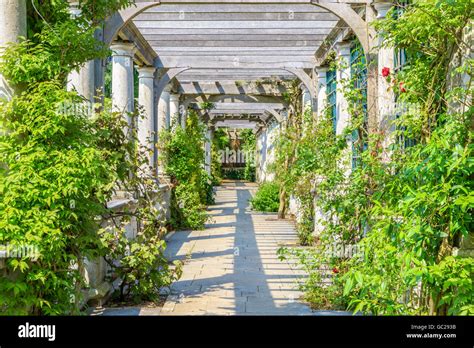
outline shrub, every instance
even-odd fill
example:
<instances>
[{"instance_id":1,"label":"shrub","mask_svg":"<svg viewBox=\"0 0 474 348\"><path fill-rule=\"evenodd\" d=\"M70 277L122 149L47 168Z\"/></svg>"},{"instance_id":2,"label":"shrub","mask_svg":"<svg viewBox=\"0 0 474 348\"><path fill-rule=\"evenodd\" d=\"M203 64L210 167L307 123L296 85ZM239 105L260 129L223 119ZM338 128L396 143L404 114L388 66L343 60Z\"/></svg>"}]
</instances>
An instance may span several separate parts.
<instances>
[{"instance_id":1,"label":"shrub","mask_svg":"<svg viewBox=\"0 0 474 348\"><path fill-rule=\"evenodd\" d=\"M251 205L254 210L266 212L277 212L279 205L279 185L275 183L271 182L267 182L260 185L260 186L254 197L250 201Z\"/></svg>"}]
</instances>

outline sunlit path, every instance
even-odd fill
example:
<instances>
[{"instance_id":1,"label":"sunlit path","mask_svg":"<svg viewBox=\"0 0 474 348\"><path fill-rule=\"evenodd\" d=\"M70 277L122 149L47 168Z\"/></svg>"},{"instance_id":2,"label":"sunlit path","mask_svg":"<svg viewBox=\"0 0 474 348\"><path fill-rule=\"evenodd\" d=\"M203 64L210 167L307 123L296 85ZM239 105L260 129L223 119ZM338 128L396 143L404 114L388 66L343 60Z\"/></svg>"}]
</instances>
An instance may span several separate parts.
<instances>
[{"instance_id":1,"label":"sunlit path","mask_svg":"<svg viewBox=\"0 0 474 348\"><path fill-rule=\"evenodd\" d=\"M182 278L172 286L172 292L161 311L161 315L235 315L265 315L303 315L312 313L311 309L299 299L302 294L297 288L297 283L303 276L301 272L286 262L278 260L277 251L279 246L297 241L297 237L292 222L284 220L278 220L274 214L263 214L250 211L248 200L258 185L251 183L227 181L217 188L216 203L208 209L212 219L204 231L183 231L174 233L169 240L167 250L171 259L184 259L189 258L185 265Z\"/></svg>"}]
</instances>

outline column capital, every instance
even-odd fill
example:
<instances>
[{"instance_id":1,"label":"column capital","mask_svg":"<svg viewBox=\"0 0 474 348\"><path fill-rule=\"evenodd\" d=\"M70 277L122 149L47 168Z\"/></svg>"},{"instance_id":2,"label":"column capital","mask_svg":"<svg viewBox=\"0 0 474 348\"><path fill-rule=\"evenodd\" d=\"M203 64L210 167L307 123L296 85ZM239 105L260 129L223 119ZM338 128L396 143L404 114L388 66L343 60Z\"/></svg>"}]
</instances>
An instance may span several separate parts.
<instances>
[{"instance_id":1,"label":"column capital","mask_svg":"<svg viewBox=\"0 0 474 348\"><path fill-rule=\"evenodd\" d=\"M389 11L393 5L393 1L389 0L376 0L373 4L374 9L376 10L377 14L376 18L379 19L384 19Z\"/></svg>"},{"instance_id":2,"label":"column capital","mask_svg":"<svg viewBox=\"0 0 474 348\"><path fill-rule=\"evenodd\" d=\"M207 129L210 131L215 131L216 127L217 126L213 123L207 123Z\"/></svg>"},{"instance_id":3,"label":"column capital","mask_svg":"<svg viewBox=\"0 0 474 348\"><path fill-rule=\"evenodd\" d=\"M326 74L329 69L329 67L327 66L318 66L314 68L318 76L318 78L326 78Z\"/></svg>"},{"instance_id":4,"label":"column capital","mask_svg":"<svg viewBox=\"0 0 474 348\"><path fill-rule=\"evenodd\" d=\"M308 92L309 94L309 90L308 88L304 83L300 83L299 86L299 87L302 91L303 92Z\"/></svg>"},{"instance_id":5,"label":"column capital","mask_svg":"<svg viewBox=\"0 0 474 348\"><path fill-rule=\"evenodd\" d=\"M149 78L153 79L154 78L154 74L156 70L156 68L155 67L147 66L142 66L137 69L139 73L138 78L141 79L145 78Z\"/></svg>"},{"instance_id":6,"label":"column capital","mask_svg":"<svg viewBox=\"0 0 474 348\"><path fill-rule=\"evenodd\" d=\"M136 48L134 44L130 42L128 42L114 41L110 47L112 51L112 56L124 56L128 57L133 58L136 50Z\"/></svg>"},{"instance_id":7,"label":"column capital","mask_svg":"<svg viewBox=\"0 0 474 348\"><path fill-rule=\"evenodd\" d=\"M168 84L168 86L167 84L163 90L163 93L171 93L172 89L173 86L170 84Z\"/></svg>"},{"instance_id":8,"label":"column capital","mask_svg":"<svg viewBox=\"0 0 474 348\"><path fill-rule=\"evenodd\" d=\"M175 93L171 94L170 95L170 101L179 101L180 97L180 95Z\"/></svg>"},{"instance_id":9,"label":"column capital","mask_svg":"<svg viewBox=\"0 0 474 348\"><path fill-rule=\"evenodd\" d=\"M351 42L345 41L341 41L336 44L336 49L338 57L339 56L350 56Z\"/></svg>"}]
</instances>

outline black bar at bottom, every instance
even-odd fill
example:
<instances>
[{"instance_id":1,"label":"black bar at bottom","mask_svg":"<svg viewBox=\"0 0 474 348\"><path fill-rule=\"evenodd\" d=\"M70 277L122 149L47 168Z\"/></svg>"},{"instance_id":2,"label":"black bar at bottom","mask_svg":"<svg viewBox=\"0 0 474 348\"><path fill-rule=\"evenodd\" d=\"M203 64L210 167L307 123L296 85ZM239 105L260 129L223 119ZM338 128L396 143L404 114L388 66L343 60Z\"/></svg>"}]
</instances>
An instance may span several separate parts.
<instances>
[{"instance_id":1,"label":"black bar at bottom","mask_svg":"<svg viewBox=\"0 0 474 348\"><path fill-rule=\"evenodd\" d=\"M26 346L69 345L73 344L82 346L126 344L135 347L148 344L161 345L183 344L188 345L222 345L227 343L240 344L284 344L292 347L304 343L332 345L336 344L348 346L361 345L398 345L402 344L431 346L460 346L473 347L474 339L473 317L364 317L360 316L294 317L251 316L239 317L124 317L98 316L96 317L0 317L0 347L7 348L15 345ZM34 325L54 325L54 340L52 340L52 327L39 327ZM47 337L30 337L40 334Z\"/></svg>"}]
</instances>

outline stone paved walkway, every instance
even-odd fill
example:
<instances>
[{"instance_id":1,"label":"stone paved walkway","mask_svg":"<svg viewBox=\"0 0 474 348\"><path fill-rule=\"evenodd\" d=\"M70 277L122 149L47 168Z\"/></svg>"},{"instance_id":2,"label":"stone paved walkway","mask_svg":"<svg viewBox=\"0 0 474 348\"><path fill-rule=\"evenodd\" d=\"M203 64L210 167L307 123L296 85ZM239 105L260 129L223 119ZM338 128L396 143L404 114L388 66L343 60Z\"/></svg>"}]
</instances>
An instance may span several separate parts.
<instances>
[{"instance_id":1,"label":"stone paved walkway","mask_svg":"<svg viewBox=\"0 0 474 348\"><path fill-rule=\"evenodd\" d=\"M298 299L303 294L297 290L297 281L302 281L303 273L287 262L279 260L276 252L281 245L294 243L297 239L293 224L289 221L277 219L275 214L263 214L250 211L248 200L257 188L256 184L250 183L227 181L217 188L216 203L208 209L212 219L203 231L182 231L174 233L168 240L167 252L170 259L187 259L182 278L172 285L172 292L161 311L161 315L301 315L314 314L310 308Z\"/></svg>"}]
</instances>

